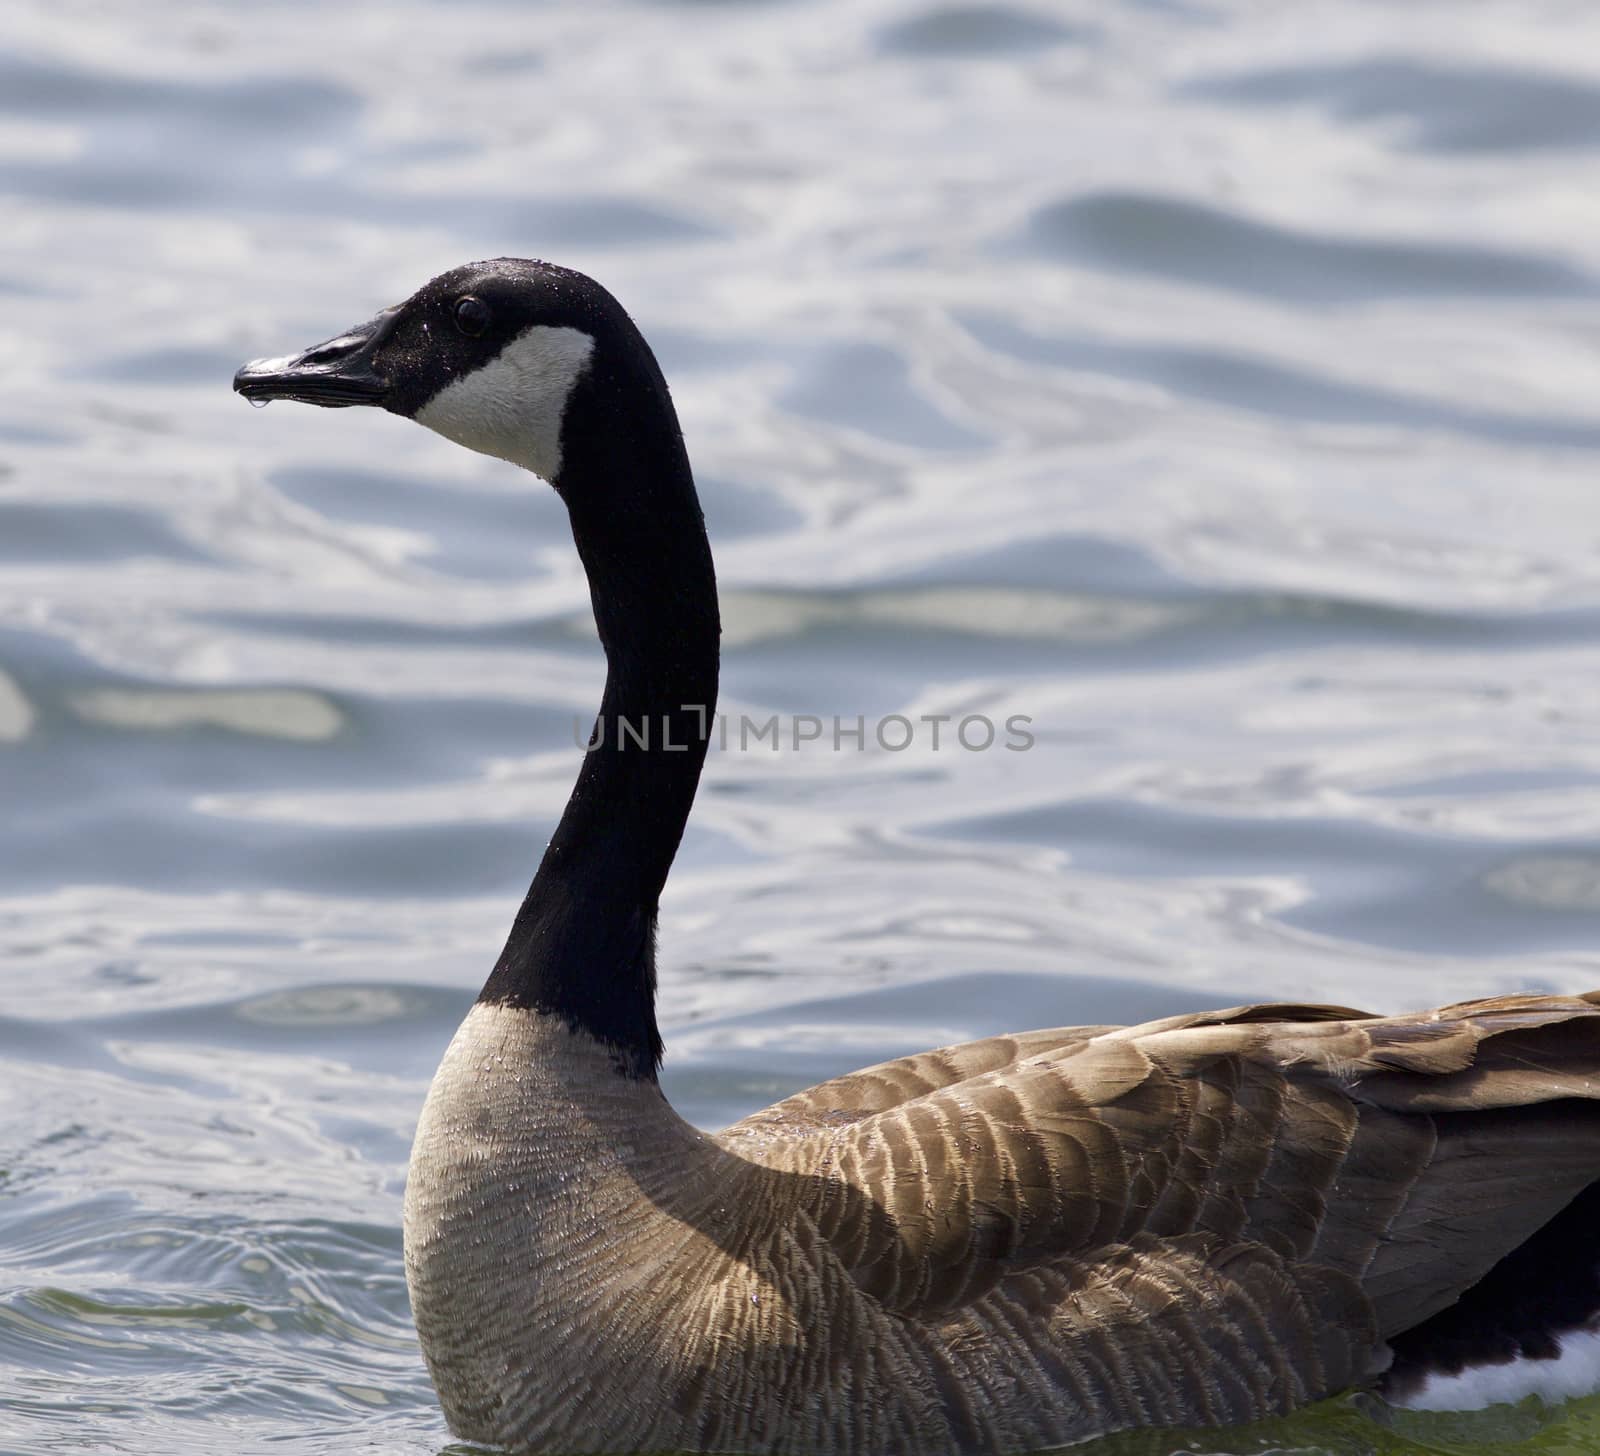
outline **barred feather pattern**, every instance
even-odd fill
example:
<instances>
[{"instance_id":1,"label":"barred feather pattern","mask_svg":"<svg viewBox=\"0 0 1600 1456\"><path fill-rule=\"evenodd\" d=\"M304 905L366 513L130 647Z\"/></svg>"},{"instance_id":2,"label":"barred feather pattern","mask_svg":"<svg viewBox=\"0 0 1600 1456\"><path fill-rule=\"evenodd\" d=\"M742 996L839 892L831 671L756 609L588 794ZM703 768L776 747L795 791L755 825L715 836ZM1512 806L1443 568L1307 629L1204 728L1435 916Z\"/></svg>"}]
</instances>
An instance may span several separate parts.
<instances>
[{"instance_id":1,"label":"barred feather pattern","mask_svg":"<svg viewBox=\"0 0 1600 1456\"><path fill-rule=\"evenodd\" d=\"M421 1342L453 1430L520 1450L942 1453L1034 1450L1135 1426L1226 1424L1280 1412L1375 1378L1389 1359L1385 1341L1447 1306L1600 1175L1600 992L1581 997L1503 997L1386 1019L1338 1006L1255 1006L1122 1028L1068 1028L992 1038L876 1066L791 1097L712 1138L679 1119L653 1082L622 1076L608 1047L537 1011L477 1004L445 1054L420 1122L406 1195L406 1267Z\"/></svg>"}]
</instances>

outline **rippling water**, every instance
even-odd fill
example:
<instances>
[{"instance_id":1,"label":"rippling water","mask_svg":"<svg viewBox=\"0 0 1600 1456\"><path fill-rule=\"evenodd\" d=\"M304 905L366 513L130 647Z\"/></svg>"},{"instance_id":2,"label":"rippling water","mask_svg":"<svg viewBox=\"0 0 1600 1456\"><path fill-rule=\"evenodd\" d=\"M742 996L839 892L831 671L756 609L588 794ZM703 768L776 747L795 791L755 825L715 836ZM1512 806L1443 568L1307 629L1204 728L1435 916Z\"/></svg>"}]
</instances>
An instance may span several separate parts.
<instances>
[{"instance_id":1,"label":"rippling water","mask_svg":"<svg viewBox=\"0 0 1600 1456\"><path fill-rule=\"evenodd\" d=\"M435 1059L493 956L578 764L571 725L592 711L603 673L562 511L542 486L384 415L244 408L227 387L239 360L312 343L466 258L538 253L594 272L630 306L668 367L702 485L723 579L730 714L1030 716L1029 752L812 747L716 752L662 914L669 1094L702 1125L717 1125L803 1083L920 1046L1021 1026L1120 1019L1275 995L1401 1008L1488 992L1600 985L1600 189L1600 16L1583 4L1192 0L1011 6L884 0L742 4L111 6L14 0L0 24L0 1441L3 1452L436 1451L447 1442L410 1330L400 1261L399 1198L411 1127ZM1399 1421L1350 1402L1185 1450L1600 1450L1595 1407Z\"/></svg>"}]
</instances>

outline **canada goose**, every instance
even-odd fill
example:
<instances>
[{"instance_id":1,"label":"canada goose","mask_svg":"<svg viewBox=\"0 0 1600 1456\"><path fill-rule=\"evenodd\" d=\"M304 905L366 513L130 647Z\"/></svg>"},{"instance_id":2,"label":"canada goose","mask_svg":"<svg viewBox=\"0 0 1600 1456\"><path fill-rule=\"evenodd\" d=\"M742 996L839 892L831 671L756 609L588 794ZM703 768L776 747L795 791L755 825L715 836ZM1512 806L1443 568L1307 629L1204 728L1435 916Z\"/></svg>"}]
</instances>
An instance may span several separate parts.
<instances>
[{"instance_id":1,"label":"canada goose","mask_svg":"<svg viewBox=\"0 0 1600 1456\"><path fill-rule=\"evenodd\" d=\"M675 412L652 352L618 304L587 276L537 261L503 259L456 268L372 320L296 357L248 363L234 381L248 399L379 406L545 477L566 503L609 667L601 718L667 726L645 749L613 732L589 755L496 965L444 1056L420 1118L404 1204L406 1270L421 1344L451 1427L462 1437L528 1450L909 1453L1033 1450L1133 1426L1238 1423L1360 1385L1428 1401L1474 1403L1464 1370L1525 1356L1555 1391L1582 1388L1600 1306L1600 996L1509 996L1389 1018L1331 1005L1260 1005L1120 1027L1039 1030L927 1052L820 1084L710 1137L678 1118L659 1090L654 948L657 903L697 788L718 681L718 608L711 555Z\"/></svg>"}]
</instances>

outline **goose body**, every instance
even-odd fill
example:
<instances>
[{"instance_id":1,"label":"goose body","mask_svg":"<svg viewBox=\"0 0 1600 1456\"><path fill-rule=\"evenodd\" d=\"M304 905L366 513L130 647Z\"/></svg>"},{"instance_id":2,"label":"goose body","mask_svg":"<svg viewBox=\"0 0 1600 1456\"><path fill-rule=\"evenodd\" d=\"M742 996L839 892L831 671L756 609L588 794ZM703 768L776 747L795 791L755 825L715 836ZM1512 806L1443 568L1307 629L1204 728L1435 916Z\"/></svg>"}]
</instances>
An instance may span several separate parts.
<instances>
[{"instance_id":1,"label":"goose body","mask_svg":"<svg viewBox=\"0 0 1600 1456\"><path fill-rule=\"evenodd\" d=\"M615 301L587 277L542 263L502 259L445 273L397 308L302 355L244 366L235 386L249 397L382 406L547 477L567 504L609 666L600 733L485 988L444 1055L419 1123L405 1199L406 1270L421 1344L453 1431L520 1450L919 1453L1034 1450L1135 1426L1225 1424L1280 1412L1354 1386L1436 1403L1479 1368L1562 1367L1552 1391L1600 1386L1600 1275L1600 996L1509 996L1390 1018L1332 1006L1254 1006L1146 1024L1029 1031L924 1053L813 1087L710 1137L678 1118L659 1090L654 958L656 904L694 796L716 693L718 620L711 557L671 401L651 352ZM614 732L621 719L663 725L646 749Z\"/></svg>"}]
</instances>

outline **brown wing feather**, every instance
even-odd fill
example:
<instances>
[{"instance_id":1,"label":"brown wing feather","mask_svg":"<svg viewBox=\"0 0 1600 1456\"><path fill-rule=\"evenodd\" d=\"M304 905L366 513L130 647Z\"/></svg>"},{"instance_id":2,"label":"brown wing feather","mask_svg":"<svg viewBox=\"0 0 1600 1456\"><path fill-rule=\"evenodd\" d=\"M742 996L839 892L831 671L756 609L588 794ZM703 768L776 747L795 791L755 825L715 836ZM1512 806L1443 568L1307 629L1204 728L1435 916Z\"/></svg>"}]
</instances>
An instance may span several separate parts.
<instances>
[{"instance_id":1,"label":"brown wing feather","mask_svg":"<svg viewBox=\"0 0 1600 1456\"><path fill-rule=\"evenodd\" d=\"M1082 1043L1114 1027L1094 1026L1049 1029L990 1037L923 1052L877 1064L805 1089L748 1117L724 1130L723 1140L801 1135L808 1131L839 1127L983 1074L1002 1070L1038 1054Z\"/></svg>"},{"instance_id":2,"label":"brown wing feather","mask_svg":"<svg viewBox=\"0 0 1600 1456\"><path fill-rule=\"evenodd\" d=\"M1062 1052L1121 1027L1096 1025L1044 1029L994 1036L918 1053L877 1064L807 1088L749 1116L723 1131L723 1139L770 1139L774 1134L792 1137L813 1130L838 1127L983 1074L997 1072L1048 1052ZM1145 1024L1149 1032L1190 1026L1271 1021L1313 1022L1364 1018L1371 1014L1335 1005L1270 1003L1176 1016Z\"/></svg>"},{"instance_id":3,"label":"brown wing feather","mask_svg":"<svg viewBox=\"0 0 1600 1456\"><path fill-rule=\"evenodd\" d=\"M1600 1174L1600 997L1499 997L1412 1016L1377 1018L1337 1007L1254 1006L1119 1029L1066 1029L977 1042L888 1064L810 1090L730 1130L730 1145L768 1165L800 1174L806 1213L861 1289L898 1314L921 1320L961 1319L991 1300L1022 1300L1029 1280L1087 1278L1089 1269L1133 1258L1149 1271L1180 1248L1215 1270L1228 1250L1247 1249L1276 1269L1281 1301L1267 1315L1301 1328L1305 1360L1352 1369L1370 1354L1370 1330L1386 1336L1418 1322L1449 1302ZM1284 1311L1344 1305L1344 1354L1329 1352L1323 1317L1306 1321ZM747 1146L787 1127L791 1136L755 1155Z\"/></svg>"}]
</instances>

